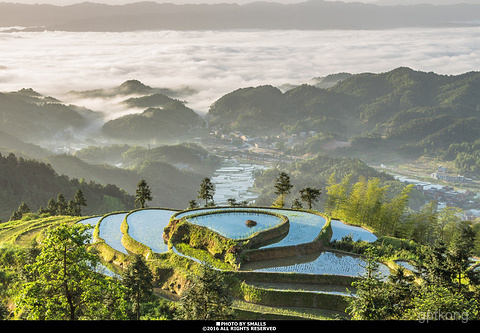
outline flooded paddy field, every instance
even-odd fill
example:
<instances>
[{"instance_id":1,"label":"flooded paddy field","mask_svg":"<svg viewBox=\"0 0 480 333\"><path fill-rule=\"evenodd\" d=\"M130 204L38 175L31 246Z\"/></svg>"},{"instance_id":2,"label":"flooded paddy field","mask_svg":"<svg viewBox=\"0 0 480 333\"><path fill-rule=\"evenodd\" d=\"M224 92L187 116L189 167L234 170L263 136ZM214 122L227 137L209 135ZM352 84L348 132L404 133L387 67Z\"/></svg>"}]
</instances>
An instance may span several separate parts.
<instances>
[{"instance_id":1,"label":"flooded paddy field","mask_svg":"<svg viewBox=\"0 0 480 333\"><path fill-rule=\"evenodd\" d=\"M129 254L121 242L123 234L121 231L121 225L124 219L127 214L125 211L120 213L115 213L104 217L99 221L100 225L100 229L99 236L104 239L107 244L114 249L125 254Z\"/></svg>"},{"instance_id":2,"label":"flooded paddy field","mask_svg":"<svg viewBox=\"0 0 480 333\"><path fill-rule=\"evenodd\" d=\"M171 216L178 211L173 210L153 209L145 209L132 212L127 217L127 221L129 228L128 234L137 241L151 248L155 253L163 253L168 251L168 246L164 242L162 237L164 228L168 225Z\"/></svg>"},{"instance_id":3,"label":"flooded paddy field","mask_svg":"<svg viewBox=\"0 0 480 333\"><path fill-rule=\"evenodd\" d=\"M242 270L248 271L280 273L320 274L335 275L358 277L364 275L366 271L366 262L361 257L357 256L334 252L324 251L318 254L294 257L295 258L282 258L265 261L248 263L242 265ZM380 264L379 270L385 278L391 273L386 265Z\"/></svg>"},{"instance_id":4,"label":"flooded paddy field","mask_svg":"<svg viewBox=\"0 0 480 333\"><path fill-rule=\"evenodd\" d=\"M217 213L191 217L187 217L186 220L190 223L206 227L225 237L232 239L245 239L257 232L269 229L275 227L283 222L283 218L273 215L246 211L242 212L234 211L233 212ZM246 221L252 221L256 224L251 227L246 225Z\"/></svg>"}]
</instances>

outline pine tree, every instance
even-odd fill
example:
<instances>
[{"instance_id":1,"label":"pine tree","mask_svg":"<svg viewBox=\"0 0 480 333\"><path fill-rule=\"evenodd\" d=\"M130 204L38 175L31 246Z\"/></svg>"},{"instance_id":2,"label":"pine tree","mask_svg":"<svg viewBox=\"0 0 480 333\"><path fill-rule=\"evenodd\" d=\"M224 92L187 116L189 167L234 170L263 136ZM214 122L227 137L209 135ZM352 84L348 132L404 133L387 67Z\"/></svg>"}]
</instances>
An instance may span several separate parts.
<instances>
[{"instance_id":1,"label":"pine tree","mask_svg":"<svg viewBox=\"0 0 480 333\"><path fill-rule=\"evenodd\" d=\"M310 210L312 209L312 205L317 201L321 193L321 190L315 188L307 187L301 190L300 191L300 197L302 201L306 202Z\"/></svg>"},{"instance_id":2,"label":"pine tree","mask_svg":"<svg viewBox=\"0 0 480 333\"><path fill-rule=\"evenodd\" d=\"M203 179L198 192L198 196L197 197L202 199L205 200L205 207L208 207L209 205L208 201L213 199L215 192L215 187L213 183L211 182L210 178L207 177Z\"/></svg>"},{"instance_id":3,"label":"pine tree","mask_svg":"<svg viewBox=\"0 0 480 333\"><path fill-rule=\"evenodd\" d=\"M49 216L55 216L57 213L57 204L55 200L56 199L51 198L48 202L47 205L46 211L51 215Z\"/></svg>"},{"instance_id":4,"label":"pine tree","mask_svg":"<svg viewBox=\"0 0 480 333\"><path fill-rule=\"evenodd\" d=\"M57 198L56 206L57 208L57 214L55 215L65 215L66 213L67 203L62 193L60 193Z\"/></svg>"},{"instance_id":5,"label":"pine tree","mask_svg":"<svg viewBox=\"0 0 480 333\"><path fill-rule=\"evenodd\" d=\"M285 195L289 194L293 186L290 181L290 177L287 173L283 172L280 172L279 176L275 179L275 191L274 193L278 195L279 199L276 201L275 206L277 206L281 208L284 207L285 203Z\"/></svg>"},{"instance_id":6,"label":"pine tree","mask_svg":"<svg viewBox=\"0 0 480 333\"><path fill-rule=\"evenodd\" d=\"M226 281L225 275L220 271L211 268L206 265L200 265L198 274L193 275L182 295L180 301L179 315L180 319L189 320L228 320L234 318L232 306L232 298L229 291L230 289Z\"/></svg>"},{"instance_id":7,"label":"pine tree","mask_svg":"<svg viewBox=\"0 0 480 333\"><path fill-rule=\"evenodd\" d=\"M189 202L189 206L188 209L193 209L198 208L198 202L197 204L196 200L192 199L194 200L190 200Z\"/></svg>"},{"instance_id":8,"label":"pine tree","mask_svg":"<svg viewBox=\"0 0 480 333\"><path fill-rule=\"evenodd\" d=\"M228 201L226 202L228 202L230 207L236 207L241 205L239 202L238 204L235 198L230 198L226 200Z\"/></svg>"},{"instance_id":9,"label":"pine tree","mask_svg":"<svg viewBox=\"0 0 480 333\"><path fill-rule=\"evenodd\" d=\"M153 275L150 269L141 255L135 255L130 263L122 273L122 282L124 286L128 288L129 292L126 293L132 303L137 320L140 320L140 306L142 302L149 301L153 293Z\"/></svg>"},{"instance_id":10,"label":"pine tree","mask_svg":"<svg viewBox=\"0 0 480 333\"><path fill-rule=\"evenodd\" d=\"M447 259L448 265L452 272L453 280L457 282L456 285L457 292L462 292L463 287L462 282L466 276L471 282L477 284L479 279L478 273L473 270L469 269L471 264L470 259L473 255L474 243L476 235L468 222L462 222L453 237L448 249Z\"/></svg>"},{"instance_id":11,"label":"pine tree","mask_svg":"<svg viewBox=\"0 0 480 333\"><path fill-rule=\"evenodd\" d=\"M23 203L19 206L18 211L20 214L21 215L26 214L30 212L30 208L28 206L25 202L21 202Z\"/></svg>"},{"instance_id":12,"label":"pine tree","mask_svg":"<svg viewBox=\"0 0 480 333\"><path fill-rule=\"evenodd\" d=\"M79 189L78 189L74 197L74 200L76 208L76 216L81 216L81 207L83 206L87 206L86 200L84 196L82 191Z\"/></svg>"},{"instance_id":13,"label":"pine tree","mask_svg":"<svg viewBox=\"0 0 480 333\"><path fill-rule=\"evenodd\" d=\"M301 201L297 198L296 198L292 201L292 205L291 208L294 209L299 210L303 209L303 207Z\"/></svg>"},{"instance_id":14,"label":"pine tree","mask_svg":"<svg viewBox=\"0 0 480 333\"><path fill-rule=\"evenodd\" d=\"M151 191L148 184L147 183L144 179L141 179L137 186L135 203L135 207L145 208L146 206L146 201L151 201L152 199Z\"/></svg>"},{"instance_id":15,"label":"pine tree","mask_svg":"<svg viewBox=\"0 0 480 333\"><path fill-rule=\"evenodd\" d=\"M10 217L9 221L14 221L19 220L23 217L21 215L18 211L14 211Z\"/></svg>"},{"instance_id":16,"label":"pine tree","mask_svg":"<svg viewBox=\"0 0 480 333\"><path fill-rule=\"evenodd\" d=\"M373 248L368 248L366 251L366 261L365 272L361 279L352 283L352 286L357 289L356 297L353 298L348 309L354 320L380 320L385 319L389 312L389 295L385 284L382 280L382 275L379 270L378 257Z\"/></svg>"},{"instance_id":17,"label":"pine tree","mask_svg":"<svg viewBox=\"0 0 480 333\"><path fill-rule=\"evenodd\" d=\"M77 212L77 207L74 200L72 199L70 199L67 204L66 213L66 215L75 216L76 216Z\"/></svg>"}]
</instances>

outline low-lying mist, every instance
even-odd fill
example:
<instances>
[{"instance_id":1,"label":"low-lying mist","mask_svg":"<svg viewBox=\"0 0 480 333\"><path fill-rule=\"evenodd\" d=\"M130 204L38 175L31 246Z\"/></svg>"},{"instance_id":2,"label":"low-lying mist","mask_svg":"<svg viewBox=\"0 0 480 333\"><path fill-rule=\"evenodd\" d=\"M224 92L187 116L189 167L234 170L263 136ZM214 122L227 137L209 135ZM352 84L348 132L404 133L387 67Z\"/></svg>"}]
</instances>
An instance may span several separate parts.
<instances>
[{"instance_id":1,"label":"low-lying mist","mask_svg":"<svg viewBox=\"0 0 480 333\"><path fill-rule=\"evenodd\" d=\"M1 91L14 91L24 88L31 88L40 93L60 99L63 103L79 105L107 114L107 119L142 110L129 108L120 102L129 97L119 96L104 98L84 98L68 92L112 88L127 80L136 79L149 86L167 88L178 92L174 98L187 101L186 105L199 113L206 113L210 105L221 96L238 88L268 84L275 85L308 83L312 78L339 72L359 73L388 71L399 66L404 66L423 71L432 71L442 74L457 74L478 69L480 64L478 30L473 28L430 29L424 28L377 31L148 31L117 33L26 32L0 33L2 48L0 55L0 81Z\"/></svg>"}]
</instances>

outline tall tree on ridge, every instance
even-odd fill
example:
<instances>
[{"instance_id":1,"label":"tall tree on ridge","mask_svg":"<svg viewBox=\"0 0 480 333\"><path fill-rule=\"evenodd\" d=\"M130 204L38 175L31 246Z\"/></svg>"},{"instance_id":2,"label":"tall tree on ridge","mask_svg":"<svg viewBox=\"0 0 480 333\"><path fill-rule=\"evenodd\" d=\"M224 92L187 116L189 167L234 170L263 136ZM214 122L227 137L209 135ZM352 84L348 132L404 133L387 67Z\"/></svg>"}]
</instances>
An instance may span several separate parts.
<instances>
[{"instance_id":1,"label":"tall tree on ridge","mask_svg":"<svg viewBox=\"0 0 480 333\"><path fill-rule=\"evenodd\" d=\"M67 206L68 204L64 197L62 193L60 193L57 198L56 206L57 208L57 215L65 215Z\"/></svg>"},{"instance_id":2,"label":"tall tree on ridge","mask_svg":"<svg viewBox=\"0 0 480 333\"><path fill-rule=\"evenodd\" d=\"M84 198L83 192L79 189L78 189L74 197L74 201L76 208L76 214L74 215L81 216L81 207L83 206L87 206L85 196Z\"/></svg>"},{"instance_id":3,"label":"tall tree on ridge","mask_svg":"<svg viewBox=\"0 0 480 333\"><path fill-rule=\"evenodd\" d=\"M276 201L275 205L281 208L283 208L285 203L285 195L289 194L293 186L290 181L290 177L287 173L283 172L280 172L279 176L276 178L274 187L276 189L274 193L278 195L280 200Z\"/></svg>"},{"instance_id":4,"label":"tall tree on ridge","mask_svg":"<svg viewBox=\"0 0 480 333\"><path fill-rule=\"evenodd\" d=\"M300 191L300 196L301 200L307 203L310 210L312 209L312 204L317 201L321 193L321 190L315 188L307 187L301 190Z\"/></svg>"},{"instance_id":5,"label":"tall tree on ridge","mask_svg":"<svg viewBox=\"0 0 480 333\"><path fill-rule=\"evenodd\" d=\"M144 209L146 205L146 201L150 201L152 200L151 191L148 184L147 183L144 179L141 179L137 186L135 203L135 207L139 206Z\"/></svg>"},{"instance_id":6,"label":"tall tree on ridge","mask_svg":"<svg viewBox=\"0 0 480 333\"><path fill-rule=\"evenodd\" d=\"M208 177L205 177L202 181L199 192L197 197L205 200L205 207L209 206L208 205L208 201L213 199L215 192L215 187L214 185Z\"/></svg>"},{"instance_id":7,"label":"tall tree on ridge","mask_svg":"<svg viewBox=\"0 0 480 333\"><path fill-rule=\"evenodd\" d=\"M39 254L30 264L25 265L26 275L33 278L23 284L19 292L18 309L24 313L27 319L38 320L73 320L82 319L93 320L126 319L126 305L123 287L114 280L98 273L100 262L98 255L87 251L92 238L88 231L88 226L77 224L70 226L62 224L56 228L48 229ZM110 306L104 301L110 299Z\"/></svg>"}]
</instances>

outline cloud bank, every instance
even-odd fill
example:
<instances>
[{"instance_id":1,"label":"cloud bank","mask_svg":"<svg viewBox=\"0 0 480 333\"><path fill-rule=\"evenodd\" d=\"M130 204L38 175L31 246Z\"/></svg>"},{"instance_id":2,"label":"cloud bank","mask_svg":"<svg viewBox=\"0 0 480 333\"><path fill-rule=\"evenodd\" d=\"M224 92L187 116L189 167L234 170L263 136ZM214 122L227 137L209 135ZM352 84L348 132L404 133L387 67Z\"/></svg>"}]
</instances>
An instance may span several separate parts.
<instances>
[{"instance_id":1,"label":"cloud bank","mask_svg":"<svg viewBox=\"0 0 480 333\"><path fill-rule=\"evenodd\" d=\"M65 102L81 102L68 99L66 92L73 91L115 87L127 80L136 79L149 86L176 89L188 86L199 92L186 97L189 106L200 113L205 113L213 102L224 94L239 88L268 84L276 85L308 83L311 78L340 72L359 73L388 71L400 66L404 66L423 71L433 71L440 74L457 74L480 69L480 35L477 28L453 28L449 29L401 29L380 31L154 31L115 33L24 32L16 33L0 33L1 50L0 55L0 91L12 91L24 88L31 88L43 94L61 98ZM123 110L116 104L105 105L97 101L82 101L84 106L116 115Z\"/></svg>"}]
</instances>

